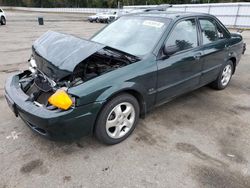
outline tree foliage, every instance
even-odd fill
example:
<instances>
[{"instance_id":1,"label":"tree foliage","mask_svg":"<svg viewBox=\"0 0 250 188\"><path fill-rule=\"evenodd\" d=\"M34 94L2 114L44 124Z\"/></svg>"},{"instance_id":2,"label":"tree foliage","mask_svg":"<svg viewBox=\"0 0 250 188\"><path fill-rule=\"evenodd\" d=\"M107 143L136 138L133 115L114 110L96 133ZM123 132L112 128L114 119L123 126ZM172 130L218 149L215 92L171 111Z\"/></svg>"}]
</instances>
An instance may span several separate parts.
<instances>
[{"instance_id":1,"label":"tree foliage","mask_svg":"<svg viewBox=\"0 0 250 188\"><path fill-rule=\"evenodd\" d=\"M112 8L117 7L118 3L118 0L0 0L0 6L15 6L36 7L89 7L104 8L108 8L106 7ZM120 0L120 4L123 5L136 5L157 4L176 4L197 3L208 3L225 2L236 2L241 1L242 3L242 0L193 0ZM250 0L245 0L246 2Z\"/></svg>"}]
</instances>

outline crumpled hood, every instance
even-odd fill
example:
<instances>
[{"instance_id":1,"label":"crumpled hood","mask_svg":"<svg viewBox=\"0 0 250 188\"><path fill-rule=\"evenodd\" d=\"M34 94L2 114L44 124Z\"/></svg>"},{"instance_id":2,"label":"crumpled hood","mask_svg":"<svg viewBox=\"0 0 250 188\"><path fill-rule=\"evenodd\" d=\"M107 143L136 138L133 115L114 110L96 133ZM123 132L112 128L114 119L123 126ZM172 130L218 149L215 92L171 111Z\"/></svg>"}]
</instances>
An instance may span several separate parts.
<instances>
[{"instance_id":1,"label":"crumpled hood","mask_svg":"<svg viewBox=\"0 0 250 188\"><path fill-rule=\"evenodd\" d=\"M105 47L106 46L98 43L83 39L70 35L60 33L51 31L48 31L35 41L33 45L33 55L37 63L38 69L42 71L50 77L59 79L65 76L73 71L77 64L78 64L93 54Z\"/></svg>"}]
</instances>

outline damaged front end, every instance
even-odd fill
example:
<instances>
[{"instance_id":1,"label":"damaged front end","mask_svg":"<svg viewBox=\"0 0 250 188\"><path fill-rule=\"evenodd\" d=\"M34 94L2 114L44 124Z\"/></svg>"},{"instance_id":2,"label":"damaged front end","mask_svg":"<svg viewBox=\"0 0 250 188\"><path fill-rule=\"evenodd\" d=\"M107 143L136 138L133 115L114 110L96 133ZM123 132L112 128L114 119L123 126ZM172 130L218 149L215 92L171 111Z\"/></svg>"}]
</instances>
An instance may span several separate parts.
<instances>
[{"instance_id":1,"label":"damaged front end","mask_svg":"<svg viewBox=\"0 0 250 188\"><path fill-rule=\"evenodd\" d=\"M43 107L44 107L49 110L66 110L75 105L75 99L74 97L67 94L67 88L65 87L61 87L55 83L55 82L40 71L32 67L31 66L29 71L25 71L21 74L19 76L19 85L22 90L28 97L27 101L29 101L33 102L36 106Z\"/></svg>"},{"instance_id":2,"label":"damaged front end","mask_svg":"<svg viewBox=\"0 0 250 188\"><path fill-rule=\"evenodd\" d=\"M66 110L70 108L74 108L77 104L77 96L72 96L67 93L68 88L81 84L89 80L119 68L126 66L139 60L139 58L130 54L108 47L98 43L82 39L72 36L49 31L39 38L34 44L32 48L32 55L29 61L30 65L29 70L24 72L19 79L19 84L24 93L29 97L28 100L34 102L35 105L44 107L50 110Z\"/></svg>"}]
</instances>

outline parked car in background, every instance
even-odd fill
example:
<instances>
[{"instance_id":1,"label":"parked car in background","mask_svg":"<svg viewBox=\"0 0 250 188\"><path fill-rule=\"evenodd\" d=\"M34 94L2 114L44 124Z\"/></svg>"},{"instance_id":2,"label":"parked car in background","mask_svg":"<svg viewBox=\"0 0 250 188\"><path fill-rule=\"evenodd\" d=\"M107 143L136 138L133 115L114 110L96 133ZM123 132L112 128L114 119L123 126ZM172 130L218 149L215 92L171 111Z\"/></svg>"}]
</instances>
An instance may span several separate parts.
<instances>
[{"instance_id":1,"label":"parked car in background","mask_svg":"<svg viewBox=\"0 0 250 188\"><path fill-rule=\"evenodd\" d=\"M115 20L116 20L122 16L130 13L129 11L121 10L114 12L108 12L104 14L103 14L98 18L99 20L99 22L104 23L110 23L114 21Z\"/></svg>"},{"instance_id":2,"label":"parked car in background","mask_svg":"<svg viewBox=\"0 0 250 188\"><path fill-rule=\"evenodd\" d=\"M89 16L88 17L88 21L91 22L98 22L99 15L100 16L104 13L97 13L97 14Z\"/></svg>"},{"instance_id":3,"label":"parked car in background","mask_svg":"<svg viewBox=\"0 0 250 188\"><path fill-rule=\"evenodd\" d=\"M153 11L123 16L115 21L96 34L89 40L55 32L49 31L36 40L32 47L32 53L29 70L13 75L5 83L5 97L10 107L16 116L20 116L31 129L42 136L56 139L80 137L84 135L94 134L98 140L106 144L116 144L127 138L135 128L140 116L142 117L153 108L169 101L178 96L208 84L218 90L226 89L239 62L244 49L242 36L235 33L230 33L220 21L212 15L199 13L169 13L161 11Z\"/></svg>"},{"instance_id":4,"label":"parked car in background","mask_svg":"<svg viewBox=\"0 0 250 188\"><path fill-rule=\"evenodd\" d=\"M6 25L6 16L3 10L3 9L0 8L0 24L2 25Z\"/></svg>"},{"instance_id":5,"label":"parked car in background","mask_svg":"<svg viewBox=\"0 0 250 188\"><path fill-rule=\"evenodd\" d=\"M110 22L111 22L118 19L119 18L124 15L129 14L130 14L130 11L124 10L120 10L115 13L115 14L110 16Z\"/></svg>"},{"instance_id":6,"label":"parked car in background","mask_svg":"<svg viewBox=\"0 0 250 188\"><path fill-rule=\"evenodd\" d=\"M109 23L110 23L115 20L124 15L131 13L131 11L125 10L118 10L120 11L110 12L98 13L95 15L88 16L88 21L91 22Z\"/></svg>"},{"instance_id":7,"label":"parked car in background","mask_svg":"<svg viewBox=\"0 0 250 188\"><path fill-rule=\"evenodd\" d=\"M104 12L106 13L102 13L98 18L98 21L101 23L108 23L114 20L116 16L117 12Z\"/></svg>"}]
</instances>

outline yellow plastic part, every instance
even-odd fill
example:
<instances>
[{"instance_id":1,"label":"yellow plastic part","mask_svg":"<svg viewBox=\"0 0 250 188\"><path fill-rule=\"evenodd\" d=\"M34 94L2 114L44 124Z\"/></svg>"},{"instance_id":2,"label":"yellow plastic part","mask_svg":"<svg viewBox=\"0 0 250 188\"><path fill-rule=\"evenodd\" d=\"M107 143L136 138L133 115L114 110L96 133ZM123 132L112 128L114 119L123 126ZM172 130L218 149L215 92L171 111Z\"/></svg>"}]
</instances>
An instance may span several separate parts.
<instances>
[{"instance_id":1,"label":"yellow plastic part","mask_svg":"<svg viewBox=\"0 0 250 188\"><path fill-rule=\"evenodd\" d=\"M59 108L65 110L69 109L72 105L73 103L71 99L67 93L63 90L57 90L54 94L49 97L48 102L54 106Z\"/></svg>"}]
</instances>

